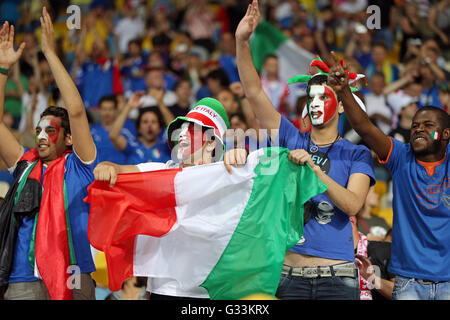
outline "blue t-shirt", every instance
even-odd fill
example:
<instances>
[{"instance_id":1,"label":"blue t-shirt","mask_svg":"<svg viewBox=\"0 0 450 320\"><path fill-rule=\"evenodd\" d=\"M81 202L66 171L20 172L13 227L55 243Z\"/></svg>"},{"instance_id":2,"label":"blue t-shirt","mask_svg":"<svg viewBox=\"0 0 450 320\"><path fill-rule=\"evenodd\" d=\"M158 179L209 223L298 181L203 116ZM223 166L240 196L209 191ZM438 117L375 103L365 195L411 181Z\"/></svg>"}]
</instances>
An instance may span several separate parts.
<instances>
[{"instance_id":1,"label":"blue t-shirt","mask_svg":"<svg viewBox=\"0 0 450 320\"><path fill-rule=\"evenodd\" d=\"M109 137L109 132L99 122L90 126L90 128L92 137L96 146L98 154L98 162L107 161L113 162L122 165L127 164L127 155L123 152L115 148ZM129 141L135 139L136 135L136 131L134 123L132 120L128 119L125 124L120 133Z\"/></svg>"},{"instance_id":2,"label":"blue t-shirt","mask_svg":"<svg viewBox=\"0 0 450 320\"><path fill-rule=\"evenodd\" d=\"M171 160L171 152L169 147L165 139L161 139L159 138L157 143L151 147L147 147L141 142L137 139L129 140L126 147L123 151L127 156L127 164L135 165L140 163L151 162L162 162L164 163Z\"/></svg>"},{"instance_id":3,"label":"blue t-shirt","mask_svg":"<svg viewBox=\"0 0 450 320\"><path fill-rule=\"evenodd\" d=\"M449 160L448 153L444 159L436 164L433 175L429 176L425 167L416 160L410 144L404 144L392 138L392 149L387 159L383 162L391 173L393 181L393 236L391 258L389 268L389 272L406 277L434 281L450 281L450 213Z\"/></svg>"},{"instance_id":4,"label":"blue t-shirt","mask_svg":"<svg viewBox=\"0 0 450 320\"><path fill-rule=\"evenodd\" d=\"M350 261L354 262L354 247L351 222L348 215L335 206L325 192L310 199L314 204L316 209L311 218L304 227L304 233L302 239L290 250L294 252L323 258ZM311 156L314 163L320 166L327 175L340 185L346 188L350 177L353 173L361 173L370 176L372 186L375 181L371 153L366 147L354 144L345 139L336 141L326 158L325 155L329 147L321 148ZM301 133L292 123L282 116L279 132L279 145L291 150L300 149L308 150L308 141L311 133Z\"/></svg>"},{"instance_id":5,"label":"blue t-shirt","mask_svg":"<svg viewBox=\"0 0 450 320\"><path fill-rule=\"evenodd\" d=\"M113 94L113 66L112 61L106 63L104 68L102 65L92 62L84 62L76 76L76 83L84 104L87 109L98 105L98 103L103 96Z\"/></svg>"},{"instance_id":6,"label":"blue t-shirt","mask_svg":"<svg viewBox=\"0 0 450 320\"><path fill-rule=\"evenodd\" d=\"M87 186L94 181L93 170L98 163L97 159L89 166L82 163L80 159L74 153L70 153L67 157L65 165L65 180L67 189L68 203L68 207L73 244L78 267L79 266L81 273L89 273L95 271L95 266L92 257L90 244L87 237L87 230L90 205L82 200L87 196ZM28 257L30 246L30 242L34 224L34 218L25 217L19 230L14 252L14 259L9 281L10 283L17 282L27 282L39 280L34 276L34 272L29 262ZM45 175L45 167L43 169Z\"/></svg>"}]
</instances>

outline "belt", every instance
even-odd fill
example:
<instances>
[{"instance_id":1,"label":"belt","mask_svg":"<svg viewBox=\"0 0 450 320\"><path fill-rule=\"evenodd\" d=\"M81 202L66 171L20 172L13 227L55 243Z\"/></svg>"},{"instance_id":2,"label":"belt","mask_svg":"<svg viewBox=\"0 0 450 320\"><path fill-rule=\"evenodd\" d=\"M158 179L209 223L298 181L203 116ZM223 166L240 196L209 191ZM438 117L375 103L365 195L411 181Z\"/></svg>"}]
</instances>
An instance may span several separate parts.
<instances>
[{"instance_id":1,"label":"belt","mask_svg":"<svg viewBox=\"0 0 450 320\"><path fill-rule=\"evenodd\" d=\"M340 264L331 266L299 267L299 268L283 265L282 270L282 274L293 276L297 276L305 278L311 278L330 277L334 276L343 277L349 277L356 278L357 274L357 269L354 263L344 263Z\"/></svg>"},{"instance_id":2,"label":"belt","mask_svg":"<svg viewBox=\"0 0 450 320\"><path fill-rule=\"evenodd\" d=\"M434 281L426 280L418 279L414 279L421 284L425 285L436 284L442 283L444 282L448 282L446 281Z\"/></svg>"}]
</instances>

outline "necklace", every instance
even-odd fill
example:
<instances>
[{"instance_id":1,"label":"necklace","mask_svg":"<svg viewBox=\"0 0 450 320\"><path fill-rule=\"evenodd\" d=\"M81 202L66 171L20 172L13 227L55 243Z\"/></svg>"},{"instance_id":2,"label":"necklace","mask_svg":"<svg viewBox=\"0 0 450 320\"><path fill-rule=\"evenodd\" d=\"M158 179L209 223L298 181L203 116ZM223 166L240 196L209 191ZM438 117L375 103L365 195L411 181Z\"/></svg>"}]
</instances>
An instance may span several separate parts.
<instances>
[{"instance_id":1,"label":"necklace","mask_svg":"<svg viewBox=\"0 0 450 320\"><path fill-rule=\"evenodd\" d=\"M311 144L311 133L308 138L308 149L310 153L316 153L319 149L319 147L328 145L331 143L321 144L315 144L314 141L312 147ZM335 139L331 144L327 151L326 152L324 158L326 158L331 150L335 143L340 137L339 133L338 133Z\"/></svg>"}]
</instances>

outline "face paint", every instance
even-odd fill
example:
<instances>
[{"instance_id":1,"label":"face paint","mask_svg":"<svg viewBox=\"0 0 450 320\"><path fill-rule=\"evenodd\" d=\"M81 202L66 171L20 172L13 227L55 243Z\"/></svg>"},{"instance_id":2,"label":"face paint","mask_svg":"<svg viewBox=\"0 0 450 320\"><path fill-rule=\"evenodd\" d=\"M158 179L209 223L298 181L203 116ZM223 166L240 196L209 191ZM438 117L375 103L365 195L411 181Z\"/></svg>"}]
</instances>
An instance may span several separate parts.
<instances>
[{"instance_id":1,"label":"face paint","mask_svg":"<svg viewBox=\"0 0 450 320\"><path fill-rule=\"evenodd\" d=\"M205 141L205 136L202 131L201 127L193 124L194 123L184 122L181 127L181 131L179 135L177 156L179 160L186 159L191 155L202 148Z\"/></svg>"},{"instance_id":2,"label":"face paint","mask_svg":"<svg viewBox=\"0 0 450 320\"><path fill-rule=\"evenodd\" d=\"M313 85L308 88L308 95L309 97L307 105L309 116L311 120L312 125L315 126L321 125L327 122L332 118L336 111L337 105L337 101L335 96L331 89L325 86L321 85Z\"/></svg>"},{"instance_id":3,"label":"face paint","mask_svg":"<svg viewBox=\"0 0 450 320\"><path fill-rule=\"evenodd\" d=\"M440 140L440 134L436 131L432 131L431 134L431 138L434 140Z\"/></svg>"},{"instance_id":4,"label":"face paint","mask_svg":"<svg viewBox=\"0 0 450 320\"><path fill-rule=\"evenodd\" d=\"M52 119L53 120L47 119L43 119L38 123L37 127L41 129L41 130L37 135L36 133L35 140L37 146L40 140L45 140L54 144L55 144L57 140L59 135L60 127L58 123L57 123Z\"/></svg>"}]
</instances>

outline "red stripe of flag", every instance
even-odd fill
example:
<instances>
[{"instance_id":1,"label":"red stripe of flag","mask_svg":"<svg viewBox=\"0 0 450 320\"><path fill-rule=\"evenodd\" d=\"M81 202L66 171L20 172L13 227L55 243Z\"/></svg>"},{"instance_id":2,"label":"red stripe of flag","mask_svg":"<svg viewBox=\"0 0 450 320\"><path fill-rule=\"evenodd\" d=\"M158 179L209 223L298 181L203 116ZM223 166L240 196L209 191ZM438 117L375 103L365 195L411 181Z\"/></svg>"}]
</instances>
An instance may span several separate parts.
<instances>
[{"instance_id":1,"label":"red stripe of flag","mask_svg":"<svg viewBox=\"0 0 450 320\"><path fill-rule=\"evenodd\" d=\"M182 169L172 169L141 173L120 174L114 187L110 188L109 183L96 181L88 187L88 195L85 201L91 204L88 228L88 239L95 248L105 253L108 268L109 286L112 291L120 290L124 280L133 276L133 268L135 239L137 235L145 235L160 237L169 232L177 220L175 207L176 203L174 181L176 175Z\"/></svg>"}]
</instances>

